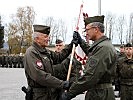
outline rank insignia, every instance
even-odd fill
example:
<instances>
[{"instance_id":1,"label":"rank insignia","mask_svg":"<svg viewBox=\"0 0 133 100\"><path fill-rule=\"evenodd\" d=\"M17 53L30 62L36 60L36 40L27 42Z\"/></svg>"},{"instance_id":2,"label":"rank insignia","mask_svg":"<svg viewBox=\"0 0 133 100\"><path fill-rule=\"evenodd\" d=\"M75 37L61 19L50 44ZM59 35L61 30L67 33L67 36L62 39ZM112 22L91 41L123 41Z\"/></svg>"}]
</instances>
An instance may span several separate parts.
<instances>
[{"instance_id":1,"label":"rank insignia","mask_svg":"<svg viewBox=\"0 0 133 100\"><path fill-rule=\"evenodd\" d=\"M98 63L98 60L93 58L90 58L89 63L90 68L91 67L95 67Z\"/></svg>"}]
</instances>

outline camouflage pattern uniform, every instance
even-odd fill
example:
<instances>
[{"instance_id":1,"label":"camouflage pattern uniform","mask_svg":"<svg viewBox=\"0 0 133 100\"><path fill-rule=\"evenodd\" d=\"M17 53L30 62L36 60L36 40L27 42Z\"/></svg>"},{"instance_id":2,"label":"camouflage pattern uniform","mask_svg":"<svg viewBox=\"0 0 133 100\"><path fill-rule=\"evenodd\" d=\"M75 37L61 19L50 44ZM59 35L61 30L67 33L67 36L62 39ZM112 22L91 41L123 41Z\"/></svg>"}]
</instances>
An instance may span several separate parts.
<instances>
[{"instance_id":1,"label":"camouflage pattern uniform","mask_svg":"<svg viewBox=\"0 0 133 100\"><path fill-rule=\"evenodd\" d=\"M78 79L78 82L74 82L70 88L69 92L75 96L82 93L83 92L87 91L85 98L85 100L115 100L114 92L112 86L112 78L115 74L115 69L116 55L116 51L113 45L112 45L110 40L105 36L102 37L102 38L94 42L90 48L83 40L82 43L80 45L83 50L88 56L88 58L86 62L84 74L81 78Z\"/></svg>"},{"instance_id":2,"label":"camouflage pattern uniform","mask_svg":"<svg viewBox=\"0 0 133 100\"><path fill-rule=\"evenodd\" d=\"M72 46L71 44L66 47L62 52L58 54L52 51L48 50L45 48L41 48L38 44L34 42L27 50L24 57L24 63L26 78L27 76L28 85L33 88L33 100L59 100L57 99L56 99L56 95L54 95L54 90L57 88L62 89L63 85L62 83L63 81L56 78L55 75L54 70L52 65L54 64L58 64L56 63L59 62L61 63L64 59L68 57L71 52L72 48Z\"/></svg>"},{"instance_id":3,"label":"camouflage pattern uniform","mask_svg":"<svg viewBox=\"0 0 133 100\"><path fill-rule=\"evenodd\" d=\"M126 57L122 58L118 60L117 69L117 77L119 78L120 82L120 94L121 100L133 100L133 58L131 59L127 59L129 58Z\"/></svg>"},{"instance_id":4,"label":"camouflage pattern uniform","mask_svg":"<svg viewBox=\"0 0 133 100\"><path fill-rule=\"evenodd\" d=\"M113 84L115 87L115 91L119 91L120 93L120 81L119 76L118 78L116 74L115 80L114 78ZM119 62L119 59L122 59L127 56L125 54L124 52L120 52L118 53L117 54L117 63ZM118 96L120 96L119 93ZM117 65L117 64L116 64L116 65Z\"/></svg>"},{"instance_id":5,"label":"camouflage pattern uniform","mask_svg":"<svg viewBox=\"0 0 133 100\"><path fill-rule=\"evenodd\" d=\"M117 54L118 59L122 57L125 57L126 56L125 53L121 52L119 54L118 52L118 56Z\"/></svg>"}]
</instances>

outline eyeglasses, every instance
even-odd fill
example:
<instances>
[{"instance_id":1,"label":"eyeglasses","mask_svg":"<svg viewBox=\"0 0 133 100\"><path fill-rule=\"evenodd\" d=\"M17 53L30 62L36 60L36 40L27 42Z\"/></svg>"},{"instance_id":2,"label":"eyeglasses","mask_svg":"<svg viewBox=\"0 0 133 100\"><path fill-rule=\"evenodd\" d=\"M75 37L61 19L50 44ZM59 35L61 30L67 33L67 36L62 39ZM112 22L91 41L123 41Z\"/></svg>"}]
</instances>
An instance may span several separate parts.
<instances>
[{"instance_id":1,"label":"eyeglasses","mask_svg":"<svg viewBox=\"0 0 133 100\"><path fill-rule=\"evenodd\" d=\"M84 33L85 32L88 31L93 28L97 28L95 27L90 27L92 28L85 29Z\"/></svg>"}]
</instances>

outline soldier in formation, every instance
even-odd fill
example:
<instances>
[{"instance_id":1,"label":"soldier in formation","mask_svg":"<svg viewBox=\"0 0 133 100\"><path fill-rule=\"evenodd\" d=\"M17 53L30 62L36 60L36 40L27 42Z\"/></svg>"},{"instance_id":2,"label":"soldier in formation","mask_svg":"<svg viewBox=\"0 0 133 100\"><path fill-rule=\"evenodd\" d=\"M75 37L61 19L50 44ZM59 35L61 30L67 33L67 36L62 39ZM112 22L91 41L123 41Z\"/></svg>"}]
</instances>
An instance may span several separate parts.
<instances>
[{"instance_id":1,"label":"soldier in formation","mask_svg":"<svg viewBox=\"0 0 133 100\"><path fill-rule=\"evenodd\" d=\"M23 57L25 56L21 55L16 55L13 54L9 55L0 55L0 67L5 68L24 68L23 63Z\"/></svg>"},{"instance_id":2,"label":"soldier in formation","mask_svg":"<svg viewBox=\"0 0 133 100\"><path fill-rule=\"evenodd\" d=\"M121 100L133 100L133 46L129 43L127 43L124 48L125 48L125 55L124 57L120 57L118 60L117 64L117 68L116 72L118 73L116 73L117 77L116 80L117 78L117 87L120 92L120 96Z\"/></svg>"}]
</instances>

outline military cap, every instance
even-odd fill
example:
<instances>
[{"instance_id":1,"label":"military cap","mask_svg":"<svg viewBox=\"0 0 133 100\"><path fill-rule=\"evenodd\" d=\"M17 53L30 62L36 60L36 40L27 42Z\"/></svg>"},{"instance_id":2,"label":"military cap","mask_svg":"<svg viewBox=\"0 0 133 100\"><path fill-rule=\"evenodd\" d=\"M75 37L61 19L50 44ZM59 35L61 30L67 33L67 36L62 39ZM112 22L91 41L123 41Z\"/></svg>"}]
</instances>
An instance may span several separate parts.
<instances>
[{"instance_id":1,"label":"military cap","mask_svg":"<svg viewBox=\"0 0 133 100\"><path fill-rule=\"evenodd\" d=\"M34 31L34 32L38 32L49 35L50 31L50 27L49 26L39 25L33 25Z\"/></svg>"},{"instance_id":2,"label":"military cap","mask_svg":"<svg viewBox=\"0 0 133 100\"><path fill-rule=\"evenodd\" d=\"M63 42L64 41L60 39L56 39L55 43L58 44Z\"/></svg>"},{"instance_id":3,"label":"military cap","mask_svg":"<svg viewBox=\"0 0 133 100\"><path fill-rule=\"evenodd\" d=\"M120 48L124 48L124 47L123 43L121 46L120 44Z\"/></svg>"},{"instance_id":4,"label":"military cap","mask_svg":"<svg viewBox=\"0 0 133 100\"><path fill-rule=\"evenodd\" d=\"M132 47L132 44L128 43L124 46L127 47Z\"/></svg>"},{"instance_id":5,"label":"military cap","mask_svg":"<svg viewBox=\"0 0 133 100\"><path fill-rule=\"evenodd\" d=\"M99 16L89 17L84 19L85 25L86 26L91 23L95 22L99 22L103 24L104 22L104 17L106 16L103 15Z\"/></svg>"}]
</instances>

